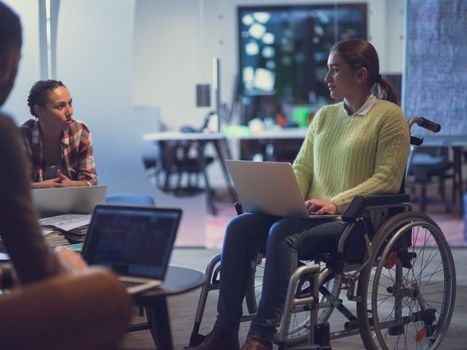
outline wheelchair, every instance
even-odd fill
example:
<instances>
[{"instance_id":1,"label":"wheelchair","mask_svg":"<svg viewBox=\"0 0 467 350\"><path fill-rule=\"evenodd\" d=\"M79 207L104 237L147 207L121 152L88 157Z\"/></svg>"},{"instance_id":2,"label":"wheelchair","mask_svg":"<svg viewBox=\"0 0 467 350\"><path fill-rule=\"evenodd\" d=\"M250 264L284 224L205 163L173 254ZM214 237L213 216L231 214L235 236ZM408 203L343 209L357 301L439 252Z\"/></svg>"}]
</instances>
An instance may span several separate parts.
<instances>
[{"instance_id":1,"label":"wheelchair","mask_svg":"<svg viewBox=\"0 0 467 350\"><path fill-rule=\"evenodd\" d=\"M324 254L309 261L299 261L297 270L291 276L282 319L274 338L274 342L280 350L305 343L302 349L331 350L330 340L359 334L366 349L437 349L448 330L455 303L456 283L455 265L449 246L440 227L426 214L413 211L409 202L409 196L403 193L404 183L399 194L355 197L339 219L347 225L341 237L336 254ZM209 292L219 289L219 282L222 271L219 254L211 260L206 269L206 281L201 290L189 346L198 345L204 338L199 332ZM265 258L258 254L252 262L250 283L245 298L243 321L248 321L254 318L261 291L262 270ZM414 117L409 120L410 127L415 124L434 132L440 131L440 126L424 118ZM362 236L364 244L357 252L346 249L346 242L356 233ZM423 139L411 135L411 147L422 145ZM340 329L331 332L329 324L336 319ZM340 297L345 293L346 302ZM237 212L241 212L240 206L236 206Z\"/></svg>"}]
</instances>

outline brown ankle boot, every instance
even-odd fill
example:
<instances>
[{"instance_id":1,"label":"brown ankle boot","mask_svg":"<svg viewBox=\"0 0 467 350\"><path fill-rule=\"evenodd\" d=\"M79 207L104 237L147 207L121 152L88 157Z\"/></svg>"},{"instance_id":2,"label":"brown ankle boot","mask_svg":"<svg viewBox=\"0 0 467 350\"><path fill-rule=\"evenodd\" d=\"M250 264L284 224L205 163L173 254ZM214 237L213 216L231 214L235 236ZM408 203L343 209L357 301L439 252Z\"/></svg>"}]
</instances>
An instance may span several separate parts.
<instances>
[{"instance_id":1,"label":"brown ankle boot","mask_svg":"<svg viewBox=\"0 0 467 350\"><path fill-rule=\"evenodd\" d=\"M239 346L238 333L224 329L215 325L212 331L211 331L200 345L193 347L185 347L185 350L239 350Z\"/></svg>"},{"instance_id":2,"label":"brown ankle boot","mask_svg":"<svg viewBox=\"0 0 467 350\"><path fill-rule=\"evenodd\" d=\"M272 350L273 348L271 343L267 343L255 338L248 337L245 343L242 347L241 350Z\"/></svg>"}]
</instances>

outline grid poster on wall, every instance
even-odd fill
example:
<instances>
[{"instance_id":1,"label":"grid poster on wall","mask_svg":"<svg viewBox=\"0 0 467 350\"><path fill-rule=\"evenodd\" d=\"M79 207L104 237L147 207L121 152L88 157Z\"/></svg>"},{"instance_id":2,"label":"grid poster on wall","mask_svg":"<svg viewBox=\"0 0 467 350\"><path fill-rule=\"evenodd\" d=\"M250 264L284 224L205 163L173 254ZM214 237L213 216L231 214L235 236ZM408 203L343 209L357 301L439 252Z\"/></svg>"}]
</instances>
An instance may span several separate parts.
<instances>
[{"instance_id":1,"label":"grid poster on wall","mask_svg":"<svg viewBox=\"0 0 467 350\"><path fill-rule=\"evenodd\" d=\"M404 110L407 117L421 116L435 121L443 126L439 135L452 136L467 136L467 0L407 0L406 65L404 79Z\"/></svg>"}]
</instances>

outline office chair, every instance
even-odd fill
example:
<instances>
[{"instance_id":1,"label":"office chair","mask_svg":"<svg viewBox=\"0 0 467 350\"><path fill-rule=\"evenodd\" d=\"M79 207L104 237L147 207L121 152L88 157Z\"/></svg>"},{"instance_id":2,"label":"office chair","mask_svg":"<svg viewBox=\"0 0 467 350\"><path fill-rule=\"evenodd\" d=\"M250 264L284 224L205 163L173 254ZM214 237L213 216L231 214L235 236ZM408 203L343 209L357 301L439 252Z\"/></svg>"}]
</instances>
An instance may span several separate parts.
<instances>
[{"instance_id":1,"label":"office chair","mask_svg":"<svg viewBox=\"0 0 467 350\"><path fill-rule=\"evenodd\" d=\"M205 176L206 167L213 162L214 158L210 156L205 156L205 142L189 140L180 140L176 141L159 141L160 153L158 176L155 184L165 192L170 192L177 196L192 196L204 191L199 182L200 175ZM180 130L187 133L192 132L197 132L200 130L187 126L183 126ZM176 180L174 185L172 178L176 175ZM162 176L163 182L159 181Z\"/></svg>"},{"instance_id":2,"label":"office chair","mask_svg":"<svg viewBox=\"0 0 467 350\"><path fill-rule=\"evenodd\" d=\"M415 199L419 204L420 212L426 212L426 206L430 203L443 205L448 213L456 202L455 188L457 184L456 181L453 164L449 158L449 147L420 147L413 151L412 158L409 167L409 172L413 184L420 184L420 195ZM438 189L441 199L427 197L426 188L427 184L431 183L434 177L438 177ZM446 201L445 194L445 179L453 179L452 202Z\"/></svg>"},{"instance_id":3,"label":"office chair","mask_svg":"<svg viewBox=\"0 0 467 350\"><path fill-rule=\"evenodd\" d=\"M160 117L160 111L158 107L145 105L138 105L134 107L133 119L133 125L136 130L136 134L139 139L139 143L142 160L144 167L148 173L148 175L156 171L158 165L157 162L159 151L158 146L152 143L150 143L141 139L142 135L149 132L159 132L165 130L166 128Z\"/></svg>"}]
</instances>

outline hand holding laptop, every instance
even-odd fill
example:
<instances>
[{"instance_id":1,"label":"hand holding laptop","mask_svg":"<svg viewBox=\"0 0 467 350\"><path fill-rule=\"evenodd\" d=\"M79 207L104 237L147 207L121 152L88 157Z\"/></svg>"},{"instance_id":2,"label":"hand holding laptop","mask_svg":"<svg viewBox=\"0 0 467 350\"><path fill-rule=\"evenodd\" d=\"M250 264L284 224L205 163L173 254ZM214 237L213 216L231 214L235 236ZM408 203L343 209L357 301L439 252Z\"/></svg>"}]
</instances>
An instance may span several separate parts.
<instances>
[{"instance_id":1,"label":"hand holding laptop","mask_svg":"<svg viewBox=\"0 0 467 350\"><path fill-rule=\"evenodd\" d=\"M315 199L312 199L305 201L305 205L310 215L336 214L337 212L337 208L335 204L333 202L329 201L319 200Z\"/></svg>"}]
</instances>

